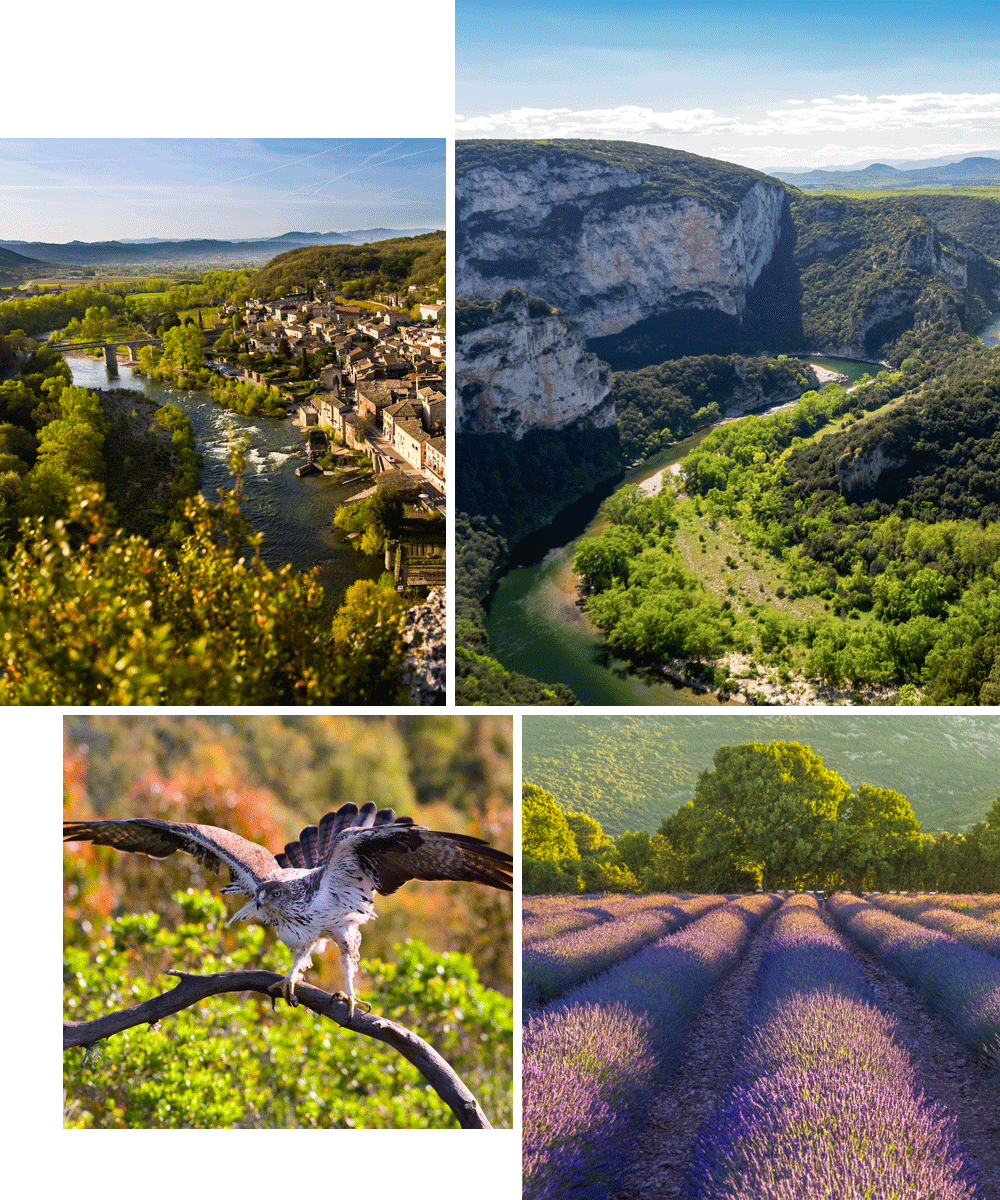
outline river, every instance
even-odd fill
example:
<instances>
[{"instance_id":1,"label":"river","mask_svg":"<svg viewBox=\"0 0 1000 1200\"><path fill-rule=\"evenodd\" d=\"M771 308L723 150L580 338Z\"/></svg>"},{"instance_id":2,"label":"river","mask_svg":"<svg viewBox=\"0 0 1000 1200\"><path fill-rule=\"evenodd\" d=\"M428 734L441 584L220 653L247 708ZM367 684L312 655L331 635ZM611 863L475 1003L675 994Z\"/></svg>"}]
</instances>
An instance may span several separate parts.
<instances>
[{"instance_id":1,"label":"river","mask_svg":"<svg viewBox=\"0 0 1000 1200\"><path fill-rule=\"evenodd\" d=\"M347 587L360 578L377 579L385 567L380 559L361 555L331 523L338 504L371 484L361 483L338 487L330 477L319 475L298 479L294 469L305 460L302 430L290 421L262 417L248 418L213 403L207 390L185 391L170 384L135 375L131 368L120 366L118 380L108 378L104 359L67 357L75 384L91 388L125 387L140 390L159 404L173 403L182 409L191 421L198 450L203 457L201 492L210 500L218 500L218 488L233 485L226 461L229 451L231 429L237 437L246 433L249 443L249 465L244 481L244 511L254 528L264 533L261 555L273 570L290 563L297 572L317 567L328 607L335 608L342 603Z\"/></svg>"},{"instance_id":2,"label":"river","mask_svg":"<svg viewBox=\"0 0 1000 1200\"><path fill-rule=\"evenodd\" d=\"M619 487L641 482L682 459L709 433L708 429L666 449L561 513L553 523L518 546L512 557L513 567L500 579L491 601L486 622L493 654L506 668L550 683L565 682L583 705L635 706L640 705L720 705L718 698L674 685L653 671L638 668L611 653L602 635L579 608L572 560L578 539L595 534L602 520L596 515L601 501ZM811 356L808 361L847 376L851 383L882 368L874 364Z\"/></svg>"}]
</instances>

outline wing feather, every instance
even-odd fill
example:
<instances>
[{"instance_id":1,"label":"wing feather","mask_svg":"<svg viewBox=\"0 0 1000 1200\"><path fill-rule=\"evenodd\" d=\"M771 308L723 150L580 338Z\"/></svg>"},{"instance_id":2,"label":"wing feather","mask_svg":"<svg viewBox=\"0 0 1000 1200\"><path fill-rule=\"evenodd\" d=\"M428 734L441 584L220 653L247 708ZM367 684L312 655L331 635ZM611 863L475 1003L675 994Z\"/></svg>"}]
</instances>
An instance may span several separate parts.
<instances>
[{"instance_id":1,"label":"wing feather","mask_svg":"<svg viewBox=\"0 0 1000 1200\"><path fill-rule=\"evenodd\" d=\"M117 820L102 820L78 822L64 822L64 842L90 841L97 845L111 846L119 850L144 854L157 859L165 858L179 850L192 855L197 861L218 873L223 866L229 867L234 882L238 880L251 896L257 885L276 874L279 867L278 861L263 847L227 830L215 826L180 823L142 817Z\"/></svg>"},{"instance_id":2,"label":"wing feather","mask_svg":"<svg viewBox=\"0 0 1000 1200\"><path fill-rule=\"evenodd\" d=\"M345 856L352 855L372 879L376 891L384 895L391 894L409 880L454 880L480 883L503 890L513 890L513 861L511 856L472 836L434 831L415 825L411 819L405 818L371 829L346 832L330 864L330 870Z\"/></svg>"}]
</instances>

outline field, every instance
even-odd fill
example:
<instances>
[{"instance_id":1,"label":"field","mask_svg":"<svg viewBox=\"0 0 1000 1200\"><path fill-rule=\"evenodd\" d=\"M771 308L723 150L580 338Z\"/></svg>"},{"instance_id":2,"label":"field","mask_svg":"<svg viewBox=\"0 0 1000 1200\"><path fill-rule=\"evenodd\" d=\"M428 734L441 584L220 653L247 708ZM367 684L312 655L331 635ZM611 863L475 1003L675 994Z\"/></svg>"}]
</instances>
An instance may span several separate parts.
<instances>
[{"instance_id":1,"label":"field","mask_svg":"<svg viewBox=\"0 0 1000 1200\"><path fill-rule=\"evenodd\" d=\"M862 1200L1000 1200L1000 896L834 895L823 903L809 893L793 895L524 897L525 1021L523 1043L524 1194L527 1200L653 1200L677 1196L684 1200Z\"/></svg>"}]
</instances>

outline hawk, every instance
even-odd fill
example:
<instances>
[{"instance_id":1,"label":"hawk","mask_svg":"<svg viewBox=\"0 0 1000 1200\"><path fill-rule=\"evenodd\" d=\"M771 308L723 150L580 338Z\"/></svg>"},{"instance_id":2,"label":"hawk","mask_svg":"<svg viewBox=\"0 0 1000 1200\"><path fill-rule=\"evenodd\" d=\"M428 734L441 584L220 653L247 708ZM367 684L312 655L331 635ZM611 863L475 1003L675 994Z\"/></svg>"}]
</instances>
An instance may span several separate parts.
<instances>
[{"instance_id":1,"label":"hawk","mask_svg":"<svg viewBox=\"0 0 1000 1200\"><path fill-rule=\"evenodd\" d=\"M291 970L271 991L296 1007L294 988L316 952L322 952L328 938L337 944L347 992L336 993L347 1001L352 1018L356 1002L353 983L360 955L360 925L375 917L374 894L390 895L411 879L471 881L511 891L513 858L475 837L431 830L370 802L360 808L348 802L305 829L277 855L223 828L148 818L64 822L64 842L87 842L164 859L180 849L216 872L228 866L231 882L220 891L250 898L226 923L247 918L272 926L294 955Z\"/></svg>"}]
</instances>

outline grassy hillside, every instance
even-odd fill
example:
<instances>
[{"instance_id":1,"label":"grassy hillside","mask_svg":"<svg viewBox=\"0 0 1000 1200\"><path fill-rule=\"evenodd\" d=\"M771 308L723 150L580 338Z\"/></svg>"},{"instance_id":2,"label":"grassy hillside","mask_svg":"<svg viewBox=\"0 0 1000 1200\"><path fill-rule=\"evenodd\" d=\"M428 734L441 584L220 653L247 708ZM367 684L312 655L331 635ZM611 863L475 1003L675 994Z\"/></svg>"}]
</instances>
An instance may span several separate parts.
<instances>
[{"instance_id":1,"label":"grassy hillside","mask_svg":"<svg viewBox=\"0 0 1000 1200\"><path fill-rule=\"evenodd\" d=\"M855 788L863 782L903 792L908 798L925 832L944 828L958 833L981 820L997 795L1000 776L1000 742L997 718L974 715L853 715L795 716L738 713L708 716L525 716L522 723L522 777L553 794L565 810L586 812L600 822L605 831L617 837L627 829L654 832L661 820L692 798L700 771L710 770L716 748L751 741L793 740L808 745Z\"/></svg>"}]
</instances>

